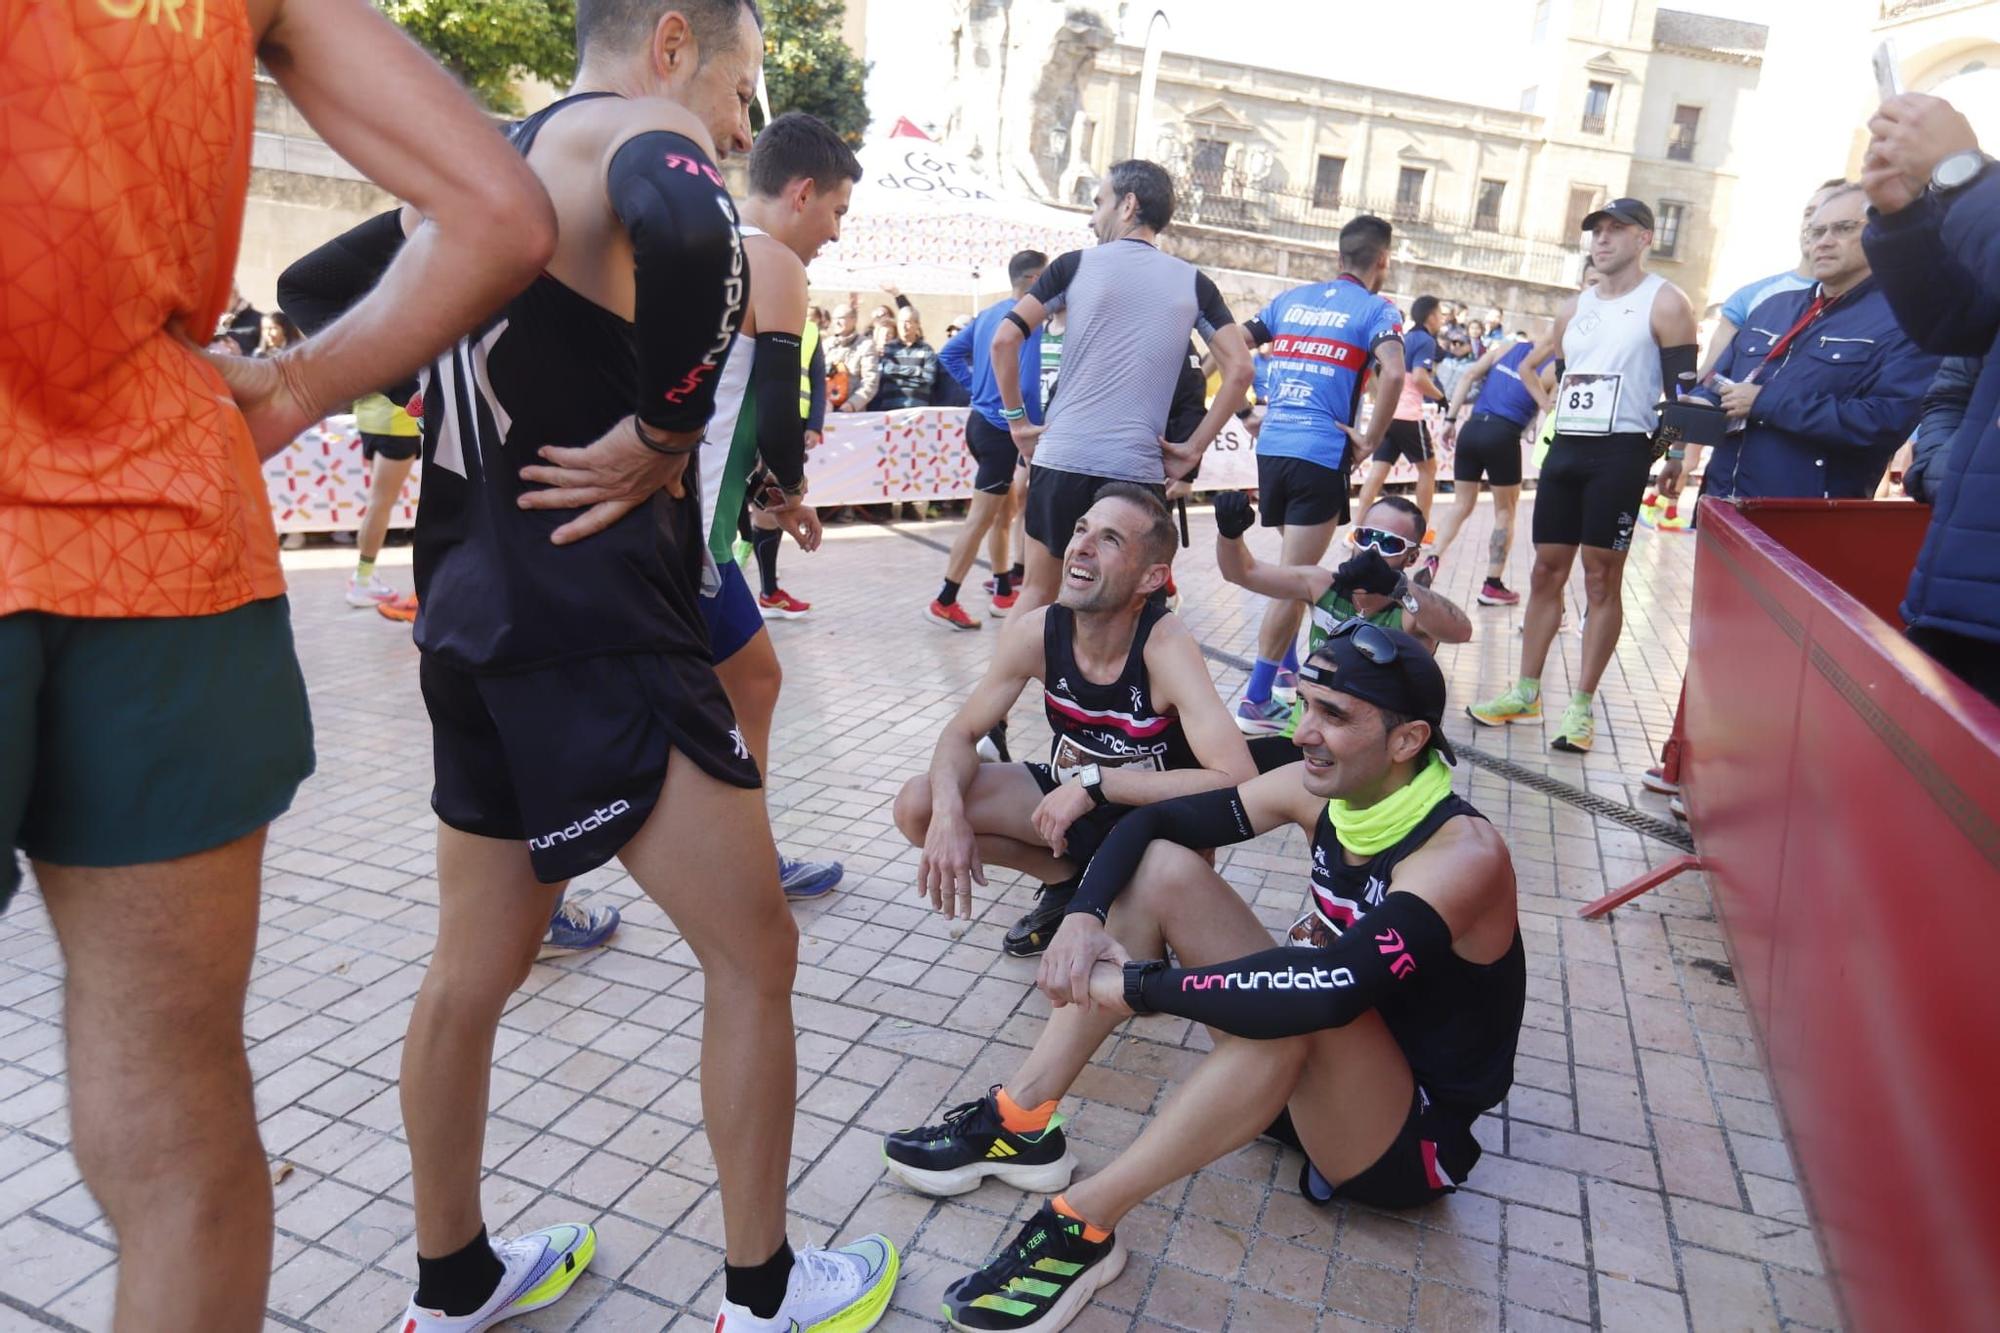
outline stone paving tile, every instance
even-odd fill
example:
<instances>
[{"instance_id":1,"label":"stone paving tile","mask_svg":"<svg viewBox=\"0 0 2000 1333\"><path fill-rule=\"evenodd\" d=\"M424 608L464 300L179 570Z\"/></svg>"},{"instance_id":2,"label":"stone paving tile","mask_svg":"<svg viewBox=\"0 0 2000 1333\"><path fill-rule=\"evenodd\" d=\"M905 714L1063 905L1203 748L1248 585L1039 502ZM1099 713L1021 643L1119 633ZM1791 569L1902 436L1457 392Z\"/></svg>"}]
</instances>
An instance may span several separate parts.
<instances>
[{"instance_id":1,"label":"stone paving tile","mask_svg":"<svg viewBox=\"0 0 2000 1333\"><path fill-rule=\"evenodd\" d=\"M1132 1264L1073 1327L1083 1333L1148 1330L1836 1328L1838 1316L1703 882L1687 876L1597 924L1574 919L1576 907L1674 850L1466 764L1455 781L1508 834L1519 876L1532 982L1513 1096L1476 1128L1487 1154L1459 1194L1409 1215L1308 1207L1296 1192L1297 1156L1254 1144L1141 1206L1123 1226ZM1035 1202L995 1184L953 1201L917 1197L881 1178L877 1139L980 1092L1019 1058L1048 1009L996 944L1033 889L1000 872L960 941L915 900L913 852L894 831L889 806L990 654L992 635L949 635L920 621L950 525L836 526L819 556L785 553L786 584L817 604L811 618L772 627L786 673L769 804L780 842L794 854L845 859L843 888L794 912L801 928L799 1120L792 1151L793 1240L817 1242L879 1228L905 1247L905 1275L883 1330L935 1329L939 1292L1016 1227ZM436 898L427 733L407 631L340 604L340 570L293 572L294 629L314 703L320 770L270 836L262 932L246 1020L265 1140L282 1179L269 1328L334 1332L389 1327L407 1296L414 1268L408 1168L394 1086L407 1016L433 936ZM594 1272L562 1303L510 1328L702 1332L719 1300L720 1212L698 1099L701 981L681 937L615 865L579 880L576 895L625 908L626 925L608 950L538 965L505 1016L497 1047L484 1195L492 1229L590 1218L602 1237ZM59 1020L61 972L45 909L31 884L0 923L0 1327L107 1328L113 1239L69 1157ZM1454 703L1447 733L1532 769L1663 818L1665 803L1638 784L1668 731L1685 653L1692 542L1643 533L1629 562L1627 631L1603 688L1598 749L1583 758L1553 754L1536 727L1475 732L1455 707L1499 689L1516 673L1519 610L1471 607L1477 639L1442 656ZM1108 1161L1209 1046L1204 1033L1179 1020L1148 1020L1110 1038L1066 1105L1087 1168ZM1189 628L1216 652L1212 671L1225 697L1240 691L1260 601L1221 583L1208 556L1213 529L1201 509L1179 573ZM1296 909L1303 839L1293 830L1223 853L1221 869L1274 928ZM1482 505L1439 586L1468 605L1490 517ZM1543 679L1552 698L1568 692L1581 641L1562 635ZM1047 733L1036 710L1018 708L1016 750L1030 752ZM1508 582L1527 584L1524 541Z\"/></svg>"}]
</instances>

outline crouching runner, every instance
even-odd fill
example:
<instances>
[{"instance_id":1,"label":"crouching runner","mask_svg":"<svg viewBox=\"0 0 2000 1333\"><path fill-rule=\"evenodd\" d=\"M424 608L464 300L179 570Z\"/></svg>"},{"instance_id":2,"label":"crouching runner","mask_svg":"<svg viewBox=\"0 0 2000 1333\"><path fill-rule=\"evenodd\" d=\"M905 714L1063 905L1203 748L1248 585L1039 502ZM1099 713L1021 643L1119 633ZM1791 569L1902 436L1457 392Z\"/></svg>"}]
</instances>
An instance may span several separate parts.
<instances>
[{"instance_id":1,"label":"crouching runner","mask_svg":"<svg viewBox=\"0 0 2000 1333\"><path fill-rule=\"evenodd\" d=\"M1299 673L1305 712L1294 738L1302 760L1235 789L1201 793L1135 809L1108 834L1043 960L1039 983L1058 1007L1024 1065L984 1099L953 1114L957 1124L890 1138L890 1165L917 1161L945 1135L991 1137L996 1154L1062 1159L1056 1105L1106 1035L1129 1014L1166 1013L1207 1023L1216 1045L1129 1148L1100 1172L1043 1205L995 1260L946 1289L946 1317L960 1330L1058 1330L1123 1269L1126 1256L1115 1230L1124 1215L1156 1191L1268 1133L1304 1151L1300 1190L1316 1204L1343 1198L1382 1208L1414 1208L1453 1190L1480 1157L1472 1123L1508 1094L1525 998L1525 966L1510 857L1498 832L1450 787L1443 674L1412 636L1356 620L1337 627ZM1193 849L1243 842L1290 822L1311 836L1308 909L1277 949L1250 907Z\"/></svg>"}]
</instances>

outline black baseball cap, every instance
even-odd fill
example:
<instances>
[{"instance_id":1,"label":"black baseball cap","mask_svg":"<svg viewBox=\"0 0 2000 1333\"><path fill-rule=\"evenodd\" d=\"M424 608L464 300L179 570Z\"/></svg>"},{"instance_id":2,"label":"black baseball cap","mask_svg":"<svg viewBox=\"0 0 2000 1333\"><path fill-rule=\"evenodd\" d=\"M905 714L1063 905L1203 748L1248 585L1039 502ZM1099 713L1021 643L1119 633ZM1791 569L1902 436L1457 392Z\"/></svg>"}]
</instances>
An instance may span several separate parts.
<instances>
[{"instance_id":1,"label":"black baseball cap","mask_svg":"<svg viewBox=\"0 0 2000 1333\"><path fill-rule=\"evenodd\" d=\"M1447 693L1444 677L1432 654L1414 637L1404 631L1365 623L1349 633L1330 635L1298 672L1302 681L1347 694L1393 712L1429 723L1432 744L1451 765L1456 763L1456 753L1442 729ZM1364 639L1385 640L1394 651L1389 661L1376 660L1383 654L1370 652Z\"/></svg>"},{"instance_id":2,"label":"black baseball cap","mask_svg":"<svg viewBox=\"0 0 2000 1333\"><path fill-rule=\"evenodd\" d=\"M1648 205L1639 199L1626 197L1613 200L1585 217L1581 224L1581 230L1586 232L1593 231L1599 222L1608 218L1632 224L1649 231L1655 230L1654 214Z\"/></svg>"}]
</instances>

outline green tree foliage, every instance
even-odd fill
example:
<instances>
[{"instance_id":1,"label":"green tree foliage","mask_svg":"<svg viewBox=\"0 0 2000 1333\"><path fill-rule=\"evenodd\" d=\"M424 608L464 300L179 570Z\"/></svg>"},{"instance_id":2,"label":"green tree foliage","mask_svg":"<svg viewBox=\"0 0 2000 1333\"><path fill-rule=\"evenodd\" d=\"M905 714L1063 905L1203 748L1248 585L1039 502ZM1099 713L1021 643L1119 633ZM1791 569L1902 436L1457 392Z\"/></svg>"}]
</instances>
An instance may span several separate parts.
<instances>
[{"instance_id":1,"label":"green tree foliage","mask_svg":"<svg viewBox=\"0 0 2000 1333\"><path fill-rule=\"evenodd\" d=\"M521 108L511 86L518 79L531 76L566 86L575 69L575 0L378 0L383 10L497 113L515 113Z\"/></svg>"},{"instance_id":2,"label":"green tree foliage","mask_svg":"<svg viewBox=\"0 0 2000 1333\"><path fill-rule=\"evenodd\" d=\"M766 42L765 75L773 115L795 110L809 112L827 122L850 144L858 147L870 117L863 92L867 67L844 42L841 32L845 0L763 0Z\"/></svg>"}]
</instances>

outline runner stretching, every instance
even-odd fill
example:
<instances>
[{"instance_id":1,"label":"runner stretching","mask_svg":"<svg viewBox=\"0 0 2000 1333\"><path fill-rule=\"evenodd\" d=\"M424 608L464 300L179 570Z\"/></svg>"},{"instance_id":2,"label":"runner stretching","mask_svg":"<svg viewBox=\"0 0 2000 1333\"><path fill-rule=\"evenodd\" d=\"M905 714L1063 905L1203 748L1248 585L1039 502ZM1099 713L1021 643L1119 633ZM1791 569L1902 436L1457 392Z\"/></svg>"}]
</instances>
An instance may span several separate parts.
<instances>
[{"instance_id":1,"label":"runner stretching","mask_svg":"<svg viewBox=\"0 0 2000 1333\"><path fill-rule=\"evenodd\" d=\"M1434 557L1441 563L1476 506L1482 480L1491 489L1495 505L1486 576L1476 598L1483 605L1514 605L1520 595L1507 587L1503 578L1510 553L1523 474L1524 435L1536 418L1550 407L1554 360L1531 361L1532 344L1518 340L1495 343L1461 376L1446 414L1445 443L1456 443L1453 468L1454 502L1442 525ZM1477 400L1468 420L1464 409L1477 390Z\"/></svg>"}]
</instances>

